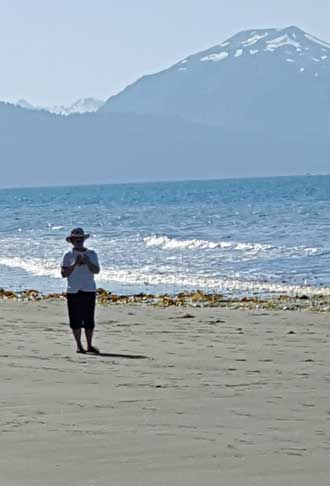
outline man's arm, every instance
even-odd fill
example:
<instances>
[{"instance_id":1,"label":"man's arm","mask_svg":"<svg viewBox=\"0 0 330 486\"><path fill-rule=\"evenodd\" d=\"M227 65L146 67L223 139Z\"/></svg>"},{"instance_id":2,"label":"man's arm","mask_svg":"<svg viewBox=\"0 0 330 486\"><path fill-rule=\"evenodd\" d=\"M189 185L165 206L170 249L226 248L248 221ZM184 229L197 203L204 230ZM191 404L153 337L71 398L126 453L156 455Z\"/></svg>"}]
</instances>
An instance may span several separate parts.
<instances>
[{"instance_id":1,"label":"man's arm","mask_svg":"<svg viewBox=\"0 0 330 486\"><path fill-rule=\"evenodd\" d=\"M66 278L70 276L76 267L80 265L82 263L83 259L84 258L80 255L78 255L74 264L70 266L63 266L61 269L61 274L62 278Z\"/></svg>"},{"instance_id":2,"label":"man's arm","mask_svg":"<svg viewBox=\"0 0 330 486\"><path fill-rule=\"evenodd\" d=\"M99 265L91 261L91 260L88 255L84 255L84 262L87 266L90 271L94 274L98 274L100 272L100 268Z\"/></svg>"},{"instance_id":3,"label":"man's arm","mask_svg":"<svg viewBox=\"0 0 330 486\"><path fill-rule=\"evenodd\" d=\"M68 267L62 267L61 270L61 274L62 278L66 278L70 276L76 267L77 266L77 262L74 263L74 264Z\"/></svg>"}]
</instances>

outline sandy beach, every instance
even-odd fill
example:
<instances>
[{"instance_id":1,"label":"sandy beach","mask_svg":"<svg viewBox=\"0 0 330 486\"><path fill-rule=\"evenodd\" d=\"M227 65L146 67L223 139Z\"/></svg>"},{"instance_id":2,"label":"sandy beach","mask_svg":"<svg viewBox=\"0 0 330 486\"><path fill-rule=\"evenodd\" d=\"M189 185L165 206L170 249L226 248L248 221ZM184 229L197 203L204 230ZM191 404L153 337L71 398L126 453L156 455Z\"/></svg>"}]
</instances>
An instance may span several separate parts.
<instances>
[{"instance_id":1,"label":"sandy beach","mask_svg":"<svg viewBox=\"0 0 330 486\"><path fill-rule=\"evenodd\" d=\"M0 365L1 395L0 486L42 486L175 485L240 485L267 486L292 484L307 485L328 485L330 469L330 351L329 314L293 311L235 310L211 308L160 308L142 305L98 306L96 342L105 356L77 355L68 326L64 302L2 302L0 306L1 336Z\"/></svg>"}]
</instances>

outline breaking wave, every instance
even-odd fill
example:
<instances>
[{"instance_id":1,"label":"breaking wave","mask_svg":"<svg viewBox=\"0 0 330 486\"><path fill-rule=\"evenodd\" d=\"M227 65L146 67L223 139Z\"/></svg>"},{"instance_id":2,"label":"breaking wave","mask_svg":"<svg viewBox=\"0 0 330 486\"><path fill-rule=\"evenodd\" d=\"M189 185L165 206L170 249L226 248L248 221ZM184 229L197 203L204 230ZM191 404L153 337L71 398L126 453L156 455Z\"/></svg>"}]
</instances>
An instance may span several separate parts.
<instances>
[{"instance_id":1,"label":"breaking wave","mask_svg":"<svg viewBox=\"0 0 330 486\"><path fill-rule=\"evenodd\" d=\"M107 270L102 271L102 277L98 280L101 282L117 282L123 284L128 284L142 286L157 286L173 288L178 288L186 290L194 290L198 289L206 291L228 294L256 293L267 294L279 294L281 293L291 295L330 295L330 288L320 288L309 286L304 286L285 284L270 282L248 281L228 278L217 278L210 276L200 276L176 274L152 273L142 269L136 270L119 269Z\"/></svg>"},{"instance_id":2,"label":"breaking wave","mask_svg":"<svg viewBox=\"0 0 330 486\"><path fill-rule=\"evenodd\" d=\"M225 241L215 242L197 239L191 239L181 240L160 235L153 235L144 238L144 242L147 247L157 247L163 250L186 250L184 249L192 250L196 249L209 250L219 249L223 251L231 251L240 252L248 254L258 254L277 253L282 256L286 254L289 256L301 256L316 255L321 253L321 249L301 246L288 247L282 246L277 247L272 245L260 243L238 242L233 242Z\"/></svg>"},{"instance_id":3,"label":"breaking wave","mask_svg":"<svg viewBox=\"0 0 330 486\"><path fill-rule=\"evenodd\" d=\"M226 294L258 293L265 294L277 294L282 293L290 295L307 295L311 296L322 295L330 295L330 288L320 288L311 286L283 284L274 282L249 281L243 279L219 277L215 277L207 275L201 275L183 274L180 272L172 273L149 267L143 267L139 269L118 268L104 267L100 276L97 280L97 285L123 284L127 286L133 286L142 290L153 291L150 287L167 288L171 288L177 290L201 290ZM6 266L10 268L19 268L35 276L45 276L61 280L58 263L37 259L24 259L17 257L12 258L0 258L0 265Z\"/></svg>"},{"instance_id":4,"label":"breaking wave","mask_svg":"<svg viewBox=\"0 0 330 486\"><path fill-rule=\"evenodd\" d=\"M40 259L23 259L19 257L9 257L5 258L0 258L0 265L5 266L11 268L18 268L23 270L33 275L38 276L46 276L56 278L61 278L60 274L59 265L52 262Z\"/></svg>"}]
</instances>

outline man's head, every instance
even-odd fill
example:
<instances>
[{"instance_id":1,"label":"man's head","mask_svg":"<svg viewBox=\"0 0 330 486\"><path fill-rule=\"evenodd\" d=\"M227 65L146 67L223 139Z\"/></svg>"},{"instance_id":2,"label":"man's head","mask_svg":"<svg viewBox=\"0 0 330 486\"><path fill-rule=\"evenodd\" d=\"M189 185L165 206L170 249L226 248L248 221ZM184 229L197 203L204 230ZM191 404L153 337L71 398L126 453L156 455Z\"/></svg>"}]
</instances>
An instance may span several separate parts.
<instances>
[{"instance_id":1,"label":"man's head","mask_svg":"<svg viewBox=\"0 0 330 486\"><path fill-rule=\"evenodd\" d=\"M66 241L70 242L77 250L82 249L84 245L84 241L90 236L89 234L85 234L83 229L81 228L76 228L71 231L70 235L66 238Z\"/></svg>"}]
</instances>

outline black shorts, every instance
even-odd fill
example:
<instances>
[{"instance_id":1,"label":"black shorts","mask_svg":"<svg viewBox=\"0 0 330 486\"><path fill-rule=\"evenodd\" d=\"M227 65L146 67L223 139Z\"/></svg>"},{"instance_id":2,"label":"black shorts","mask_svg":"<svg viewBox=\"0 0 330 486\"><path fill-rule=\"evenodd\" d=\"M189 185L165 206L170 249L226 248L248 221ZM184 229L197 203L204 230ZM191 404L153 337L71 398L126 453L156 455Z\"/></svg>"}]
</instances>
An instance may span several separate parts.
<instances>
[{"instance_id":1,"label":"black shorts","mask_svg":"<svg viewBox=\"0 0 330 486\"><path fill-rule=\"evenodd\" d=\"M95 327L95 323L94 316L95 312L96 292L88 292L80 291L77 293L67 293L67 300L68 309L70 325L71 329L76 329L84 327L86 329L92 329Z\"/></svg>"}]
</instances>

